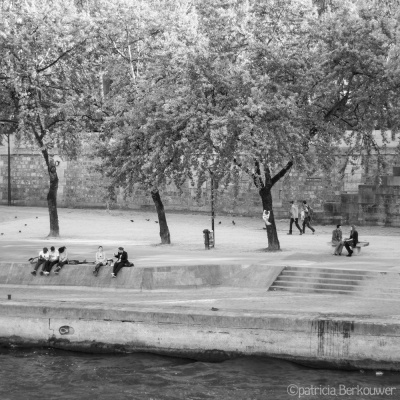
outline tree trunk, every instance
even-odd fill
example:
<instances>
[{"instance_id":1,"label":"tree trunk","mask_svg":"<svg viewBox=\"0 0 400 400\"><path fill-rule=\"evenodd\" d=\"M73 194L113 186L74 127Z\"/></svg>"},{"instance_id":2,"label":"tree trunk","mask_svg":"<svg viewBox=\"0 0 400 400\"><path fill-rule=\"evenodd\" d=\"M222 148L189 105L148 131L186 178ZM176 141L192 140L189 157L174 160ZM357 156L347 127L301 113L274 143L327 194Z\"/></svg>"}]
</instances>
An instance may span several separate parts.
<instances>
[{"instance_id":1,"label":"tree trunk","mask_svg":"<svg viewBox=\"0 0 400 400\"><path fill-rule=\"evenodd\" d=\"M164 207L158 190L157 189L151 191L152 198L154 202L158 216L160 231L161 243L164 244L169 244L171 243L170 238L170 234L167 223L165 213Z\"/></svg>"},{"instance_id":2,"label":"tree trunk","mask_svg":"<svg viewBox=\"0 0 400 400\"><path fill-rule=\"evenodd\" d=\"M272 224L267 226L268 247L267 250L270 251L276 251L280 250L280 245L277 233L274 216L273 209L271 189L271 186L265 186L258 191L260 195L262 200L263 210L270 211L269 222Z\"/></svg>"},{"instance_id":3,"label":"tree trunk","mask_svg":"<svg viewBox=\"0 0 400 400\"><path fill-rule=\"evenodd\" d=\"M49 191L47 197L48 207L50 219L50 232L48 237L59 237L59 224L57 208L57 199L58 183L59 181L57 173L55 164L53 160L50 160L48 169L50 181L50 186Z\"/></svg>"}]
</instances>

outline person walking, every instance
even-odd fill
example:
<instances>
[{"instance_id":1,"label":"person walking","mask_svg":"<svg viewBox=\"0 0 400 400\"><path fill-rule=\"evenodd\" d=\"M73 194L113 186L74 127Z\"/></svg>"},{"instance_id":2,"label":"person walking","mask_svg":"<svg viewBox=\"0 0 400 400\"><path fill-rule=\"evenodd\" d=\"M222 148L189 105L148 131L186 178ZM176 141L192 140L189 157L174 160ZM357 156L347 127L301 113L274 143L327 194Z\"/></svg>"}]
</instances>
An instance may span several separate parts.
<instances>
[{"instance_id":1,"label":"person walking","mask_svg":"<svg viewBox=\"0 0 400 400\"><path fill-rule=\"evenodd\" d=\"M342 225L338 224L336 230L335 228L332 232L332 245L333 245L337 246L335 248L334 255L341 256L342 251L344 243L343 244L342 237L342 233L341 226Z\"/></svg>"},{"instance_id":2,"label":"person walking","mask_svg":"<svg viewBox=\"0 0 400 400\"><path fill-rule=\"evenodd\" d=\"M297 205L295 204L293 200L291 202L290 200L291 207L289 211L290 221L289 231L288 235L292 235L292 227L294 222L296 226L299 229L300 233L301 236L302 234L302 230L299 225L298 222L298 217L299 213Z\"/></svg>"},{"instance_id":3,"label":"person walking","mask_svg":"<svg viewBox=\"0 0 400 400\"><path fill-rule=\"evenodd\" d=\"M351 249L354 248L359 243L358 238L358 233L356 229L355 225L351 225L350 237L349 238L344 240L344 246L348 252L347 257L351 257L354 251Z\"/></svg>"},{"instance_id":4,"label":"person walking","mask_svg":"<svg viewBox=\"0 0 400 400\"><path fill-rule=\"evenodd\" d=\"M303 234L305 234L305 230L306 226L311 230L313 234L315 233L315 229L311 226L311 223L313 211L311 207L306 203L308 202L304 200L303 202L303 206L302 206L304 214L304 218L302 227L303 229Z\"/></svg>"},{"instance_id":5,"label":"person walking","mask_svg":"<svg viewBox=\"0 0 400 400\"><path fill-rule=\"evenodd\" d=\"M128 256L127 252L126 251L125 252L123 247L119 247L118 249L118 253L113 254L117 259L117 260L114 264L113 268L113 272L111 274L112 278L116 278L118 273L123 266L129 265Z\"/></svg>"},{"instance_id":6,"label":"person walking","mask_svg":"<svg viewBox=\"0 0 400 400\"><path fill-rule=\"evenodd\" d=\"M58 274L65 264L68 264L68 259L67 248L64 246L58 249L59 255L58 264L57 262L56 268L54 272L56 274Z\"/></svg>"},{"instance_id":7,"label":"person walking","mask_svg":"<svg viewBox=\"0 0 400 400\"><path fill-rule=\"evenodd\" d=\"M44 247L42 251L39 252L39 255L38 260L35 265L34 270L30 273L35 276L37 273L37 271L42 264L42 272L45 265L49 258L49 254L48 249L47 247Z\"/></svg>"},{"instance_id":8,"label":"person walking","mask_svg":"<svg viewBox=\"0 0 400 400\"><path fill-rule=\"evenodd\" d=\"M103 246L99 246L95 258L95 267L93 271L94 276L97 276L101 267L107 265L107 261L106 254L103 250Z\"/></svg>"}]
</instances>

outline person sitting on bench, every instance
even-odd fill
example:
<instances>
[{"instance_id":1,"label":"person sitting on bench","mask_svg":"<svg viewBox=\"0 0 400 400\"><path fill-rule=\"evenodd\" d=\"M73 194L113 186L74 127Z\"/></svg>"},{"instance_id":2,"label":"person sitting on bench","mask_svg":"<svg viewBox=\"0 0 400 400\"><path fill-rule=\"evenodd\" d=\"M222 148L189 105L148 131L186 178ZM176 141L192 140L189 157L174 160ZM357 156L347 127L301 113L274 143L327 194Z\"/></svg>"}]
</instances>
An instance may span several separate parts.
<instances>
[{"instance_id":1,"label":"person sitting on bench","mask_svg":"<svg viewBox=\"0 0 400 400\"><path fill-rule=\"evenodd\" d=\"M344 245L348 253L347 257L351 257L353 253L352 247L354 249L359 242L358 239L358 233L356 229L355 225L351 225L351 227L350 238L344 240Z\"/></svg>"},{"instance_id":2,"label":"person sitting on bench","mask_svg":"<svg viewBox=\"0 0 400 400\"><path fill-rule=\"evenodd\" d=\"M113 267L112 278L116 278L118 273L122 267L130 265L128 259L128 255L126 251L124 251L123 247L119 247L118 249L118 253L115 253L114 256L118 259L115 263Z\"/></svg>"},{"instance_id":3,"label":"person sitting on bench","mask_svg":"<svg viewBox=\"0 0 400 400\"><path fill-rule=\"evenodd\" d=\"M344 244L342 240L342 233L341 226L342 225L338 224L336 229L332 231L332 245L335 245L336 247L334 253L334 255L336 255L340 256L342 252L343 246Z\"/></svg>"}]
</instances>

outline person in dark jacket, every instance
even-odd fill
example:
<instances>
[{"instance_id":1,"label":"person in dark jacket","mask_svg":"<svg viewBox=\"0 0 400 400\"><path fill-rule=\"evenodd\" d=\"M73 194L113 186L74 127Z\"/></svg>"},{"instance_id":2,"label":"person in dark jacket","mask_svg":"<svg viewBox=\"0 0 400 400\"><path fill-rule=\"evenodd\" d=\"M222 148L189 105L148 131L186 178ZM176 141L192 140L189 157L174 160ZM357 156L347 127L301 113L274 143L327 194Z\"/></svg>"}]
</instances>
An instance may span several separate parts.
<instances>
[{"instance_id":1,"label":"person in dark jacket","mask_svg":"<svg viewBox=\"0 0 400 400\"><path fill-rule=\"evenodd\" d=\"M350 238L344 240L344 245L348 253L347 257L351 257L353 253L353 252L352 248L356 247L357 243L359 243L358 238L358 233L355 226L353 225L351 225L351 227Z\"/></svg>"},{"instance_id":2,"label":"person in dark jacket","mask_svg":"<svg viewBox=\"0 0 400 400\"><path fill-rule=\"evenodd\" d=\"M304 218L302 226L303 232L301 233L305 234L305 231L306 225L312 232L313 235L315 233L315 229L311 226L312 214L312 209L307 203L307 201L303 201L303 206Z\"/></svg>"},{"instance_id":3,"label":"person in dark jacket","mask_svg":"<svg viewBox=\"0 0 400 400\"><path fill-rule=\"evenodd\" d=\"M111 275L113 278L116 278L118 273L122 267L130 265L129 264L127 251L124 251L123 247L119 247L118 249L118 253L113 254L117 259L118 260L114 263L113 270L113 271Z\"/></svg>"}]
</instances>

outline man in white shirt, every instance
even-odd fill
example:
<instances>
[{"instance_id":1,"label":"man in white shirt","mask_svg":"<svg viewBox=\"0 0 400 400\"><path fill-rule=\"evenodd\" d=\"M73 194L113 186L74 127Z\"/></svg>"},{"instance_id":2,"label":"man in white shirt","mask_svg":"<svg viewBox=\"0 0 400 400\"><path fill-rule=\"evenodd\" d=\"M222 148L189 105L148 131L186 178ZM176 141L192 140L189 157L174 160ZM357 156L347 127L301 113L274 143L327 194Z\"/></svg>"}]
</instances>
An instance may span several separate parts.
<instances>
[{"instance_id":1,"label":"man in white shirt","mask_svg":"<svg viewBox=\"0 0 400 400\"><path fill-rule=\"evenodd\" d=\"M45 246L42 251L39 252L39 255L37 263L35 265L34 269L31 273L32 275L36 275L37 271L42 264L43 264L42 271L43 271L45 264L49 259L49 253L47 248Z\"/></svg>"},{"instance_id":2,"label":"man in white shirt","mask_svg":"<svg viewBox=\"0 0 400 400\"><path fill-rule=\"evenodd\" d=\"M290 212L289 210L290 220L290 224L288 236L292 234L292 231L293 221L299 230L301 236L303 232L298 223L298 214L299 214L297 205L293 202L295 201L290 201L291 205Z\"/></svg>"},{"instance_id":3,"label":"man in white shirt","mask_svg":"<svg viewBox=\"0 0 400 400\"><path fill-rule=\"evenodd\" d=\"M46 261L45 265L40 273L42 275L49 275L50 272L53 266L58 263L59 259L59 254L57 250L56 250L54 246L51 246L49 257L48 261Z\"/></svg>"}]
</instances>

